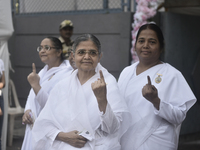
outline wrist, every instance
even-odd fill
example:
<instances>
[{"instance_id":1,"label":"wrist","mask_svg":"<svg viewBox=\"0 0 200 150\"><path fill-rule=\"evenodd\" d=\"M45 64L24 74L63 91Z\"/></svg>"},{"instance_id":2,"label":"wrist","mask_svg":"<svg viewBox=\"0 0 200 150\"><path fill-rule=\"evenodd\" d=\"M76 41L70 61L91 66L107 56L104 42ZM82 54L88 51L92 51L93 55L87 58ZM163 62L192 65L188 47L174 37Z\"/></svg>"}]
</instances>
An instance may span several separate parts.
<instances>
[{"instance_id":1,"label":"wrist","mask_svg":"<svg viewBox=\"0 0 200 150\"><path fill-rule=\"evenodd\" d=\"M156 98L153 103L154 107L158 110L159 110L160 102L160 98Z\"/></svg>"},{"instance_id":2,"label":"wrist","mask_svg":"<svg viewBox=\"0 0 200 150\"><path fill-rule=\"evenodd\" d=\"M107 99L106 101L100 102L98 102L98 106L100 111L104 113L105 113L107 105Z\"/></svg>"},{"instance_id":3,"label":"wrist","mask_svg":"<svg viewBox=\"0 0 200 150\"><path fill-rule=\"evenodd\" d=\"M56 137L56 141L57 140L63 141L64 137L65 132L64 134L64 132L59 132Z\"/></svg>"}]
</instances>

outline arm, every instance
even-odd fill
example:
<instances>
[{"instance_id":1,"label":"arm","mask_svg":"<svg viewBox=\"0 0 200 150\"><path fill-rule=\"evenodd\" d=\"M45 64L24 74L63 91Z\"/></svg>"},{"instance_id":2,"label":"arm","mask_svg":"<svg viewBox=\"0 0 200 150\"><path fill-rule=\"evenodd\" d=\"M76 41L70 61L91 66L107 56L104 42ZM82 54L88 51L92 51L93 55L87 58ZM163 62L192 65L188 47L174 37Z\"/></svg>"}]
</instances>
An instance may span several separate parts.
<instances>
[{"instance_id":1,"label":"arm","mask_svg":"<svg viewBox=\"0 0 200 150\"><path fill-rule=\"evenodd\" d=\"M159 111L155 109L154 112L157 115L164 119L173 124L178 124L176 125L183 123L181 122L185 119L187 111L186 106L184 103L182 106L173 106L172 104L164 102L161 101L160 103L160 107Z\"/></svg>"},{"instance_id":2,"label":"arm","mask_svg":"<svg viewBox=\"0 0 200 150\"><path fill-rule=\"evenodd\" d=\"M38 92L35 98L40 105L42 110L43 106L44 107L48 99L49 94L45 91L44 91L42 87Z\"/></svg>"},{"instance_id":3,"label":"arm","mask_svg":"<svg viewBox=\"0 0 200 150\"><path fill-rule=\"evenodd\" d=\"M186 94L184 97L183 93L187 93L190 89L185 89L182 87L189 87L184 85L178 89L172 89L173 86L170 86L170 88L167 88L169 93L172 93L164 96L165 99L170 99L166 101L165 101L162 96L162 99L159 98L157 89L156 89L154 85L151 85L151 81L149 75L148 78L148 84L143 87L142 92L143 96L154 105L155 111L154 109L154 113L164 119L173 124L180 125L185 118L188 110L192 105L194 101L195 100L191 98L194 97L189 94L191 96L187 97ZM173 100L170 102L171 98ZM175 81L172 82L175 83Z\"/></svg>"},{"instance_id":4,"label":"arm","mask_svg":"<svg viewBox=\"0 0 200 150\"><path fill-rule=\"evenodd\" d=\"M106 110L105 114L103 114L99 117L101 117L101 127L100 125L101 130L109 134L113 134L114 133L120 128L120 124L122 120L122 113L114 113L111 108L109 104L107 104Z\"/></svg>"},{"instance_id":5,"label":"arm","mask_svg":"<svg viewBox=\"0 0 200 150\"><path fill-rule=\"evenodd\" d=\"M101 70L99 71L100 75L100 79L99 79L93 83L92 84L92 89L97 100L100 112L101 112L101 130L109 134L112 134L118 130L120 126L121 117L121 113L115 114L111 108L107 100L107 91L106 82L105 82L103 74Z\"/></svg>"}]
</instances>

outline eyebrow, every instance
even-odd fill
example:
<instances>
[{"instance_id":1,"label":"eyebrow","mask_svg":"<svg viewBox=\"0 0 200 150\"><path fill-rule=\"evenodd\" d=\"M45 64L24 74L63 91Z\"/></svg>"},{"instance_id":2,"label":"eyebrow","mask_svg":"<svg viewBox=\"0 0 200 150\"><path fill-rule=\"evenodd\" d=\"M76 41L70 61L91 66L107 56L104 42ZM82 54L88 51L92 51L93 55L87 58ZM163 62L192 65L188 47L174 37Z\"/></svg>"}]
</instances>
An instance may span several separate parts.
<instances>
[{"instance_id":1,"label":"eyebrow","mask_svg":"<svg viewBox=\"0 0 200 150\"><path fill-rule=\"evenodd\" d=\"M152 38L148 39L149 40L153 40L158 41L156 39ZM142 37L137 39L140 40L138 39L142 40L140 39L146 39Z\"/></svg>"},{"instance_id":2,"label":"eyebrow","mask_svg":"<svg viewBox=\"0 0 200 150\"><path fill-rule=\"evenodd\" d=\"M79 49L76 51L86 51L85 49ZM87 51L89 51L97 51L98 53L98 51L94 49L91 49Z\"/></svg>"},{"instance_id":3,"label":"eyebrow","mask_svg":"<svg viewBox=\"0 0 200 150\"><path fill-rule=\"evenodd\" d=\"M158 41L156 39L152 38L148 39L151 40L153 40Z\"/></svg>"}]
</instances>

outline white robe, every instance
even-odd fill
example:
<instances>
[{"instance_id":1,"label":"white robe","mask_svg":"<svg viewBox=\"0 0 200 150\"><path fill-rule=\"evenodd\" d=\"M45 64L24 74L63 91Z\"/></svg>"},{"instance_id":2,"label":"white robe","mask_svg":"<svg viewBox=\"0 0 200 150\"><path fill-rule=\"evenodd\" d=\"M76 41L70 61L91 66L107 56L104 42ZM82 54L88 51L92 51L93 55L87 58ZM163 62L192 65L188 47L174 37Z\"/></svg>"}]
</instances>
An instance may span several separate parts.
<instances>
[{"instance_id":1,"label":"white robe","mask_svg":"<svg viewBox=\"0 0 200 150\"><path fill-rule=\"evenodd\" d=\"M40 115L36 121L33 128L34 150L74 150L78 149L89 150L120 150L121 148L119 141L120 136L128 129L129 123L123 124L123 121L127 121L130 120L130 115L126 104L119 92L116 80L108 71L99 64L98 64L96 68L96 74L90 78L87 82L81 85L77 76L78 70L74 71L70 78L58 83L52 91L46 104ZM105 80L107 84L107 97L108 103L105 114L99 111L97 100L93 92L91 87L91 83L95 82L100 77L99 70L102 70ZM90 133L87 135L85 134L82 136L87 137L88 141L83 148L76 148L64 142L55 139L59 132L69 132L74 130L83 131L87 131Z\"/></svg>"},{"instance_id":2,"label":"white robe","mask_svg":"<svg viewBox=\"0 0 200 150\"><path fill-rule=\"evenodd\" d=\"M53 87L61 80L69 77L71 74L73 70L68 60L64 60L62 64L58 67L54 67L48 70L47 71L48 67L46 64L44 67L38 74L40 77L40 82L41 88L37 95L36 96L32 88L31 90L30 90L26 104L25 109L25 111L29 109L31 109L32 113L33 113L34 119L36 119L40 113L44 106L48 98L48 96ZM31 150L32 148L32 125L28 125L27 123L26 127L25 134L21 150Z\"/></svg>"},{"instance_id":3,"label":"white robe","mask_svg":"<svg viewBox=\"0 0 200 150\"><path fill-rule=\"evenodd\" d=\"M118 83L120 90L126 101L132 116L132 125L129 129L124 135L121 140L122 146L122 150L176 150L178 145L178 140L181 124L184 119L185 119L187 111L189 110L196 101L196 99L193 93L181 73L176 69L167 63L160 64L153 67L145 71L138 75L136 75L136 69L139 62L136 62L130 66L125 68L120 75ZM147 83L147 78L148 74L150 76L152 84L157 88L158 92L158 96L161 100L160 105L160 109L158 110L154 108L153 104L144 98L142 94L142 89ZM158 74L162 74L160 83L156 83L155 80L158 76Z\"/></svg>"}]
</instances>

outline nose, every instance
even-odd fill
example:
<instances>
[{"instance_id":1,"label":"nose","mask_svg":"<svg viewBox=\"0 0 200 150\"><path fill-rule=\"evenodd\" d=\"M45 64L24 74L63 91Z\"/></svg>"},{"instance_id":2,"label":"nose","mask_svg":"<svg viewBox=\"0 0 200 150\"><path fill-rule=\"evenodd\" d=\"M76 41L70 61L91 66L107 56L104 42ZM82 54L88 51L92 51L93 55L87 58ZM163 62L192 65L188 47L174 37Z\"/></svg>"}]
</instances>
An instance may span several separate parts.
<instances>
[{"instance_id":1,"label":"nose","mask_svg":"<svg viewBox=\"0 0 200 150\"><path fill-rule=\"evenodd\" d=\"M39 51L41 52L45 52L46 51L45 48L43 48Z\"/></svg>"},{"instance_id":2,"label":"nose","mask_svg":"<svg viewBox=\"0 0 200 150\"><path fill-rule=\"evenodd\" d=\"M84 56L84 58L88 59L89 58L90 58L89 52L86 52Z\"/></svg>"},{"instance_id":3,"label":"nose","mask_svg":"<svg viewBox=\"0 0 200 150\"><path fill-rule=\"evenodd\" d=\"M144 44L144 48L149 48L149 45L147 40Z\"/></svg>"}]
</instances>

